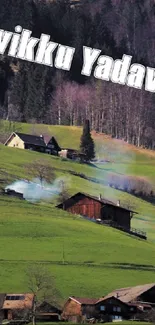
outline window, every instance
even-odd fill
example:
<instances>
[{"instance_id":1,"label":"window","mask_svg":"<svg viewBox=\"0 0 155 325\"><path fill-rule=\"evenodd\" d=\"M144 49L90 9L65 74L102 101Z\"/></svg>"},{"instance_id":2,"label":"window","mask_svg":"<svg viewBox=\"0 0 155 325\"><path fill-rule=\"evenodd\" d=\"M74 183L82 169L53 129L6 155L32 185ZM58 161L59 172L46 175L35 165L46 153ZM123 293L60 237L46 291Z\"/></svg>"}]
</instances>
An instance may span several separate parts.
<instances>
[{"instance_id":1,"label":"window","mask_svg":"<svg viewBox=\"0 0 155 325\"><path fill-rule=\"evenodd\" d=\"M21 295L17 296L13 295L7 295L6 298L6 300L24 300L25 298L25 296Z\"/></svg>"},{"instance_id":2,"label":"window","mask_svg":"<svg viewBox=\"0 0 155 325\"><path fill-rule=\"evenodd\" d=\"M114 306L113 309L113 311L120 312L121 312L121 307Z\"/></svg>"},{"instance_id":3,"label":"window","mask_svg":"<svg viewBox=\"0 0 155 325\"><path fill-rule=\"evenodd\" d=\"M112 318L112 320L122 320L122 317L121 316L113 315Z\"/></svg>"},{"instance_id":4,"label":"window","mask_svg":"<svg viewBox=\"0 0 155 325\"><path fill-rule=\"evenodd\" d=\"M105 306L103 304L101 307L100 305L100 310L103 311L105 311Z\"/></svg>"}]
</instances>

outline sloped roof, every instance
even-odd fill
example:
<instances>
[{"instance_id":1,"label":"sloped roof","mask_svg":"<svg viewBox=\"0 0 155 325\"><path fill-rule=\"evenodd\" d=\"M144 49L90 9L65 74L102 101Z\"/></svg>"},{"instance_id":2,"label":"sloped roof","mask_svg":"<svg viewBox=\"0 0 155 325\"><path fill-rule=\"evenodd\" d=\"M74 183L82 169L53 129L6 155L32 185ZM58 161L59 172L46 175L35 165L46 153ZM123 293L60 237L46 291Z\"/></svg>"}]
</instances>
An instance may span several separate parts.
<instances>
[{"instance_id":1,"label":"sloped roof","mask_svg":"<svg viewBox=\"0 0 155 325\"><path fill-rule=\"evenodd\" d=\"M16 134L25 142L23 143L27 143L31 144L45 147L46 145L43 137L41 136L32 135L20 133L16 132Z\"/></svg>"},{"instance_id":2,"label":"sloped roof","mask_svg":"<svg viewBox=\"0 0 155 325\"><path fill-rule=\"evenodd\" d=\"M123 207L121 206L119 206L115 203L106 199L102 198L101 199L98 197L92 196L83 192L79 192L77 193L62 203L56 206L59 208L61 208L63 205L63 203L71 203L71 205L73 205L73 201L75 198L75 204L76 202L76 197L77 199L79 195L84 196L92 199L98 202L100 202L107 205L113 206L117 208L125 210L130 212L137 213L137 212L131 210Z\"/></svg>"},{"instance_id":3,"label":"sloped roof","mask_svg":"<svg viewBox=\"0 0 155 325\"><path fill-rule=\"evenodd\" d=\"M127 303L134 301L136 299L144 293L146 292L155 286L155 283L150 283L152 284L148 284L131 287L125 288L117 289L107 295L103 298L99 299L99 301L98 302L106 300L106 299L114 296L115 297L121 301Z\"/></svg>"},{"instance_id":4,"label":"sloped roof","mask_svg":"<svg viewBox=\"0 0 155 325\"><path fill-rule=\"evenodd\" d=\"M2 309L31 309L33 305L34 296L35 295L31 293L27 293L25 294L7 294L4 301ZM18 296L25 299L19 300L17 298ZM11 299L8 298L10 297Z\"/></svg>"},{"instance_id":5,"label":"sloped roof","mask_svg":"<svg viewBox=\"0 0 155 325\"><path fill-rule=\"evenodd\" d=\"M16 132L13 132L10 136L6 141L4 144L4 145L8 145L7 144L12 137L17 135L24 143L31 144L38 146L46 147L46 145L44 141L44 138L40 136L33 135Z\"/></svg>"},{"instance_id":6,"label":"sloped roof","mask_svg":"<svg viewBox=\"0 0 155 325\"><path fill-rule=\"evenodd\" d=\"M75 300L77 302L82 305L93 305L99 300L95 298L90 298L78 297L72 296L68 298L72 299L70 300Z\"/></svg>"}]
</instances>

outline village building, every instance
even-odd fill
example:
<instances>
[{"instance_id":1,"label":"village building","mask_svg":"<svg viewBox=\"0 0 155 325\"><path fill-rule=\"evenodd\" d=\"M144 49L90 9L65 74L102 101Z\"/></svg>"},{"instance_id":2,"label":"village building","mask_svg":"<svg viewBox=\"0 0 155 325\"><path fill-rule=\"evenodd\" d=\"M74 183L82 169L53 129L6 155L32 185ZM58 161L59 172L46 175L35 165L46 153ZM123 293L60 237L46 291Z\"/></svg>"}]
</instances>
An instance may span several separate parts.
<instances>
[{"instance_id":1,"label":"village building","mask_svg":"<svg viewBox=\"0 0 155 325\"><path fill-rule=\"evenodd\" d=\"M136 319L137 320L145 319L148 320L148 317L155 308L155 283L151 284L147 284L133 287L117 289L105 296L99 299L81 298L73 296L69 297L64 306L62 314L62 319L67 321L78 322L90 319L95 319L101 322L106 322Z\"/></svg>"},{"instance_id":2,"label":"village building","mask_svg":"<svg viewBox=\"0 0 155 325\"><path fill-rule=\"evenodd\" d=\"M4 298L2 309L3 313L3 319L11 320L16 319L20 319L29 320L30 318L30 314L33 308L34 298L34 294L28 293L24 294L6 294Z\"/></svg>"},{"instance_id":3,"label":"village building","mask_svg":"<svg viewBox=\"0 0 155 325\"><path fill-rule=\"evenodd\" d=\"M138 308L135 304L134 307L131 303L130 305L121 301L117 298L113 296L109 298L104 297L106 298L101 299L96 303L95 307L97 315L97 317L100 321L104 321L109 322L116 320L120 320L126 319L126 320L134 318L134 314L135 316L138 312Z\"/></svg>"},{"instance_id":4,"label":"village building","mask_svg":"<svg viewBox=\"0 0 155 325\"><path fill-rule=\"evenodd\" d=\"M117 203L104 199L99 194L99 198L85 193L79 192L77 193L61 203L56 207L62 209L74 214L80 215L91 220L114 227L137 236L141 238L146 239L146 233L139 230L133 229L131 227L131 220L133 216L136 212L121 206L119 200Z\"/></svg>"},{"instance_id":5,"label":"village building","mask_svg":"<svg viewBox=\"0 0 155 325\"><path fill-rule=\"evenodd\" d=\"M99 299L96 305L96 309L98 310L100 319L104 319L107 321L127 319L142 319L148 316L148 312L150 313L155 307L155 283L147 284L133 287L123 288L115 290L104 297Z\"/></svg>"},{"instance_id":6,"label":"village building","mask_svg":"<svg viewBox=\"0 0 155 325\"><path fill-rule=\"evenodd\" d=\"M85 319L90 318L94 316L95 308L95 303L96 303L98 299L86 298L81 298L73 296L72 296L70 297L69 297L64 306L63 311L61 316L62 320L64 320L72 322L80 322Z\"/></svg>"},{"instance_id":7,"label":"village building","mask_svg":"<svg viewBox=\"0 0 155 325\"><path fill-rule=\"evenodd\" d=\"M54 136L51 137L47 136L40 135L40 136L35 135L25 134L17 132L13 132L4 144L5 146L18 148L21 149L25 149L46 153L53 155L58 155L58 153L61 149L56 140Z\"/></svg>"}]
</instances>

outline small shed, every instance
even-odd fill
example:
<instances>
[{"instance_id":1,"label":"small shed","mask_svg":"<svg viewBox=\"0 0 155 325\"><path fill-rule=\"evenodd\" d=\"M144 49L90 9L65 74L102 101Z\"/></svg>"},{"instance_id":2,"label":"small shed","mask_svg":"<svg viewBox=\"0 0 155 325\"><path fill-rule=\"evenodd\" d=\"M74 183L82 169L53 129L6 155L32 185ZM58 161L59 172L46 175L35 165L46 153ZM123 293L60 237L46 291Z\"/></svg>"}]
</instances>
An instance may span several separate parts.
<instances>
[{"instance_id":1,"label":"small shed","mask_svg":"<svg viewBox=\"0 0 155 325\"><path fill-rule=\"evenodd\" d=\"M61 312L62 312L61 309L56 307L49 303L45 301L44 302L40 304L37 308L36 319L39 321L52 321L56 322L60 320Z\"/></svg>"}]
</instances>

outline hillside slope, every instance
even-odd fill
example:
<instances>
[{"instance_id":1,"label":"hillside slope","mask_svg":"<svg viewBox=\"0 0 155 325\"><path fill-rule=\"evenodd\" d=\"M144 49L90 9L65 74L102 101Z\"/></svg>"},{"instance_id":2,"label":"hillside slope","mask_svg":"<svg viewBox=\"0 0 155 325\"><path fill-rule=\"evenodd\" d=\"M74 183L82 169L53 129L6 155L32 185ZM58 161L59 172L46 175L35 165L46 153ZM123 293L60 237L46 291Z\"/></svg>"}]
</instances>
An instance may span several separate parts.
<instances>
[{"instance_id":1,"label":"hillside slope","mask_svg":"<svg viewBox=\"0 0 155 325\"><path fill-rule=\"evenodd\" d=\"M154 282L155 256L154 214L155 210L154 206L129 194L98 184L94 183L71 174L71 171L81 172L88 176L100 178L106 177L110 169L114 172L132 175L142 175L154 183L154 163L155 157L153 152L139 150L120 141L113 140L106 136L94 134L97 154L103 159L110 154L112 162L96 166L96 167L83 165L70 161L65 161L59 158L28 151L0 146L1 172L1 187L21 178L28 178L23 164L43 157L55 168L56 176L66 176L70 194L82 191L96 195L101 194L107 198L115 200L120 199L122 204L134 206L139 213L132 221L132 225L147 230L148 234L148 241L146 242L127 235L117 230L95 224L55 208L55 202L44 202L34 204L16 199L0 196L0 245L1 249L0 258L0 269L1 291L18 291L27 290L25 270L29 263L46 263L47 266L56 277L56 282L61 292L63 297L73 294L83 296L101 296L117 287L128 286L144 283ZM78 147L81 129L65 127L48 127L48 132L55 135L61 146ZM24 132L30 133L30 125L21 125Z\"/></svg>"}]
</instances>

